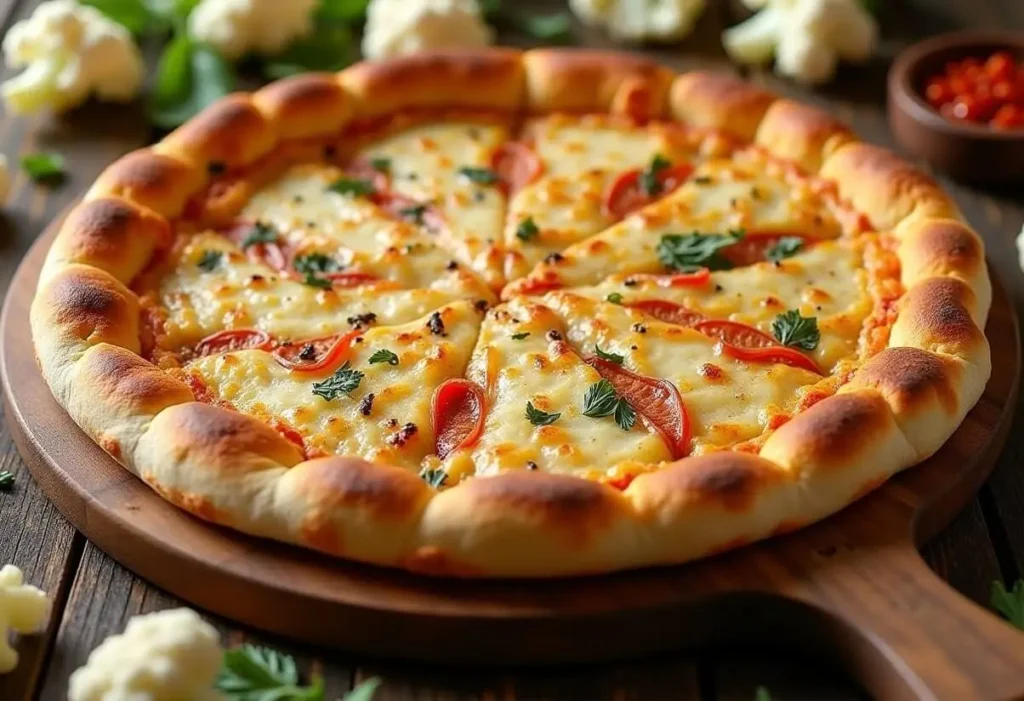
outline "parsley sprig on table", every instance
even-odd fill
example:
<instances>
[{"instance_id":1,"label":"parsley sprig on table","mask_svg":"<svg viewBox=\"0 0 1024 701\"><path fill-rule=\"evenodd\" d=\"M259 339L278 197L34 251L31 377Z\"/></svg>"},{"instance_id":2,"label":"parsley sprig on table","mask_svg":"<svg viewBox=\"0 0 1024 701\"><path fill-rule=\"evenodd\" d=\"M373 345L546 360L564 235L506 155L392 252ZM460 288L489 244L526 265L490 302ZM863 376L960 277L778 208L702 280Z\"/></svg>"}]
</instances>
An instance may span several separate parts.
<instances>
[{"instance_id":1,"label":"parsley sprig on table","mask_svg":"<svg viewBox=\"0 0 1024 701\"><path fill-rule=\"evenodd\" d=\"M1017 580L1009 591L1001 581L994 581L991 588L990 601L991 606L1017 628L1024 630L1024 580Z\"/></svg>"},{"instance_id":2,"label":"parsley sprig on table","mask_svg":"<svg viewBox=\"0 0 1024 701\"><path fill-rule=\"evenodd\" d=\"M0 491L8 491L13 487L15 480L14 474L12 472L4 470L6 471L0 471Z\"/></svg>"},{"instance_id":3,"label":"parsley sprig on table","mask_svg":"<svg viewBox=\"0 0 1024 701\"><path fill-rule=\"evenodd\" d=\"M351 363L347 362L331 376L322 381L313 383L313 393L327 401L332 401L342 394L349 395L356 390L364 377L363 373L350 367Z\"/></svg>"},{"instance_id":4,"label":"parsley sprig on table","mask_svg":"<svg viewBox=\"0 0 1024 701\"><path fill-rule=\"evenodd\" d=\"M296 663L292 657L268 648L245 644L238 648L228 650L224 653L223 664L215 684L215 689L223 694L228 701L325 701L324 680L319 676L314 676L309 685L301 685ZM344 701L370 701L381 683L380 678L373 678L365 681L344 696Z\"/></svg>"},{"instance_id":5,"label":"parsley sprig on table","mask_svg":"<svg viewBox=\"0 0 1024 701\"><path fill-rule=\"evenodd\" d=\"M22 168L34 182L48 182L53 183L62 179L65 171L65 160L62 155L52 152L41 152L22 156L20 162Z\"/></svg>"},{"instance_id":6,"label":"parsley sprig on table","mask_svg":"<svg viewBox=\"0 0 1024 701\"><path fill-rule=\"evenodd\" d=\"M589 388L584 398L583 415L593 418L599 418L613 416L616 422L622 430L627 431L631 430L635 423L636 416L635 412L626 399L620 396L608 380L602 379Z\"/></svg>"},{"instance_id":7,"label":"parsley sprig on table","mask_svg":"<svg viewBox=\"0 0 1024 701\"><path fill-rule=\"evenodd\" d=\"M656 250L659 260L666 268L683 273L695 272L701 268L708 268L712 270L722 270L732 268L731 263L720 254L722 250L740 241L745 234L741 229L723 234L707 234L696 232L688 234L666 234L662 236Z\"/></svg>"},{"instance_id":8,"label":"parsley sprig on table","mask_svg":"<svg viewBox=\"0 0 1024 701\"><path fill-rule=\"evenodd\" d=\"M820 334L815 317L803 317L798 310L793 309L777 315L771 326L772 333L779 342L786 346L811 351L817 347L820 340Z\"/></svg>"}]
</instances>

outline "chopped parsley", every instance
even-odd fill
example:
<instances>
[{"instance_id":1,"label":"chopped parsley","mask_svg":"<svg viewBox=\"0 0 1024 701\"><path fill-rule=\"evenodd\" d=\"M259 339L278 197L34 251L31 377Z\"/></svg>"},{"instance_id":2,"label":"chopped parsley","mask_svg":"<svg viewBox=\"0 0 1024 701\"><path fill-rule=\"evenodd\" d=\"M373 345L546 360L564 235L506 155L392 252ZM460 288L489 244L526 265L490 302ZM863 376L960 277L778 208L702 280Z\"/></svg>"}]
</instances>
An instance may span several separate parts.
<instances>
[{"instance_id":1,"label":"chopped parsley","mask_svg":"<svg viewBox=\"0 0 1024 701\"><path fill-rule=\"evenodd\" d=\"M540 231L532 217L528 217L520 222L516 231L516 237L520 240L526 242L538 236Z\"/></svg>"},{"instance_id":2,"label":"chopped parsley","mask_svg":"<svg viewBox=\"0 0 1024 701\"><path fill-rule=\"evenodd\" d=\"M366 196L374 194L376 191L374 185L370 180L354 178L348 178L342 177L330 184L327 189L332 192L344 195L359 196Z\"/></svg>"},{"instance_id":3,"label":"chopped parsley","mask_svg":"<svg viewBox=\"0 0 1024 701\"><path fill-rule=\"evenodd\" d=\"M303 284L317 289L326 290L332 289L332 285L331 281L325 278L318 277L312 274L306 274L302 280Z\"/></svg>"},{"instance_id":4,"label":"chopped parsley","mask_svg":"<svg viewBox=\"0 0 1024 701\"><path fill-rule=\"evenodd\" d=\"M620 365L624 364L624 356L620 354L607 352L601 349L600 346L595 344L595 351L598 358Z\"/></svg>"},{"instance_id":5,"label":"chopped parsley","mask_svg":"<svg viewBox=\"0 0 1024 701\"><path fill-rule=\"evenodd\" d=\"M617 292L607 294L606 301L615 304L622 304L623 300L622 294Z\"/></svg>"},{"instance_id":6,"label":"chopped parsley","mask_svg":"<svg viewBox=\"0 0 1024 701\"><path fill-rule=\"evenodd\" d=\"M775 317L771 327L772 333L779 342L786 346L798 348L809 351L814 350L820 341L820 334L815 317L802 317L798 310L789 310Z\"/></svg>"},{"instance_id":7,"label":"chopped parsley","mask_svg":"<svg viewBox=\"0 0 1024 701\"><path fill-rule=\"evenodd\" d=\"M799 237L782 237L772 246L766 250L765 255L766 260L773 262L777 262L790 257L799 252L804 247L804 240Z\"/></svg>"},{"instance_id":8,"label":"chopped parsley","mask_svg":"<svg viewBox=\"0 0 1024 701\"><path fill-rule=\"evenodd\" d=\"M375 171L386 174L391 172L391 168L392 162L390 158L384 157L375 157L370 160L370 165Z\"/></svg>"},{"instance_id":9,"label":"chopped parsley","mask_svg":"<svg viewBox=\"0 0 1024 701\"><path fill-rule=\"evenodd\" d=\"M305 275L313 275L338 271L340 267L338 263L334 258L322 253L311 253L298 256L294 259L293 265L295 270L299 273Z\"/></svg>"},{"instance_id":10,"label":"chopped parsley","mask_svg":"<svg viewBox=\"0 0 1024 701\"><path fill-rule=\"evenodd\" d=\"M1024 630L1024 580L1018 579L1010 590L1006 589L1001 581L994 581L991 588L990 601L991 606L1017 628Z\"/></svg>"},{"instance_id":11,"label":"chopped parsley","mask_svg":"<svg viewBox=\"0 0 1024 701\"><path fill-rule=\"evenodd\" d=\"M717 270L728 269L732 267L730 262L720 255L720 251L742 239L744 231L731 231L726 234L704 234L696 232L689 234L667 234L662 236L656 250L660 262L668 269L683 273L694 272L702 268Z\"/></svg>"},{"instance_id":12,"label":"chopped parsley","mask_svg":"<svg viewBox=\"0 0 1024 701\"><path fill-rule=\"evenodd\" d=\"M658 176L661 171L671 166L671 163L660 154L656 154L649 165L639 174L638 185L641 192L648 197L654 197L661 194L663 186Z\"/></svg>"},{"instance_id":13,"label":"chopped parsley","mask_svg":"<svg viewBox=\"0 0 1024 701\"><path fill-rule=\"evenodd\" d=\"M510 335L513 340L522 340L528 337L531 334L528 332L521 332Z\"/></svg>"},{"instance_id":14,"label":"chopped parsley","mask_svg":"<svg viewBox=\"0 0 1024 701\"><path fill-rule=\"evenodd\" d=\"M399 364L399 357L393 352L387 349L381 349L374 352L370 357L368 361L370 365L382 363L388 363L389 365L396 366Z\"/></svg>"},{"instance_id":15,"label":"chopped parsley","mask_svg":"<svg viewBox=\"0 0 1024 701\"><path fill-rule=\"evenodd\" d=\"M257 244L274 243L278 240L278 235L275 229L271 226L261 222L256 222L250 231L246 236L242 243L242 248L245 249Z\"/></svg>"},{"instance_id":16,"label":"chopped parsley","mask_svg":"<svg viewBox=\"0 0 1024 701\"><path fill-rule=\"evenodd\" d=\"M532 425L537 426L545 426L554 423L561 415L561 413L551 413L538 409L528 400L526 407L525 415Z\"/></svg>"},{"instance_id":17,"label":"chopped parsley","mask_svg":"<svg viewBox=\"0 0 1024 701\"><path fill-rule=\"evenodd\" d=\"M8 491L13 487L15 480L14 474L12 472L4 470L6 471L0 471L0 491Z\"/></svg>"},{"instance_id":18,"label":"chopped parsley","mask_svg":"<svg viewBox=\"0 0 1024 701\"><path fill-rule=\"evenodd\" d=\"M400 209L398 213L404 219L420 226L424 225L424 215L428 209L428 205L422 204L416 204Z\"/></svg>"},{"instance_id":19,"label":"chopped parsley","mask_svg":"<svg viewBox=\"0 0 1024 701\"><path fill-rule=\"evenodd\" d=\"M635 423L636 416L635 412L626 399L619 396L611 383L607 379L602 379L589 388L584 398L583 415L593 418L600 418L610 416L614 416L616 422L623 431L630 431Z\"/></svg>"},{"instance_id":20,"label":"chopped parsley","mask_svg":"<svg viewBox=\"0 0 1024 701\"><path fill-rule=\"evenodd\" d=\"M443 469L430 469L424 468L419 475L424 481L428 485L434 489L438 489L445 485L448 475Z\"/></svg>"},{"instance_id":21,"label":"chopped parsley","mask_svg":"<svg viewBox=\"0 0 1024 701\"><path fill-rule=\"evenodd\" d=\"M322 699L324 695L324 683L322 677L314 675L309 686L301 685L297 665L292 657L271 649L247 644L225 651L222 665L215 683L215 688L231 698L272 699ZM345 697L353 701L358 698L369 699L380 684L380 679L375 678L366 681Z\"/></svg>"},{"instance_id":22,"label":"chopped parsley","mask_svg":"<svg viewBox=\"0 0 1024 701\"><path fill-rule=\"evenodd\" d=\"M459 169L458 173L472 182L482 185L492 185L498 183L498 176L494 171L488 168L463 166Z\"/></svg>"},{"instance_id":23,"label":"chopped parsley","mask_svg":"<svg viewBox=\"0 0 1024 701\"><path fill-rule=\"evenodd\" d=\"M197 264L197 267L206 272L211 272L219 266L223 256L223 252L218 250L204 250Z\"/></svg>"},{"instance_id":24,"label":"chopped parsley","mask_svg":"<svg viewBox=\"0 0 1024 701\"><path fill-rule=\"evenodd\" d=\"M351 368L348 361L331 376L320 382L314 382L312 392L327 401L335 399L342 394L349 395L357 389L364 376L363 373Z\"/></svg>"},{"instance_id":25,"label":"chopped parsley","mask_svg":"<svg viewBox=\"0 0 1024 701\"><path fill-rule=\"evenodd\" d=\"M65 159L58 153L43 153L25 154L21 159L21 166L33 181L38 182L59 180L64 177Z\"/></svg>"}]
</instances>

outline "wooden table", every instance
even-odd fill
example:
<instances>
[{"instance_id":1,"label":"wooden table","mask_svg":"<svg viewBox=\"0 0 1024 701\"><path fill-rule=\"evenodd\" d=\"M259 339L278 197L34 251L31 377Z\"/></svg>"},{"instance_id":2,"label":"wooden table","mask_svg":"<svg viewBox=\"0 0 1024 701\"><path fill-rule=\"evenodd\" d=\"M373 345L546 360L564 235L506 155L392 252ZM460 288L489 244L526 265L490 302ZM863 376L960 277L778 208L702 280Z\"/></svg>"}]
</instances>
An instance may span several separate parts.
<instances>
[{"instance_id":1,"label":"wooden table","mask_svg":"<svg viewBox=\"0 0 1024 701\"><path fill-rule=\"evenodd\" d=\"M330 698L336 698L362 678L381 675L385 681L377 699L753 699L756 687L764 684L778 700L863 698L855 684L819 660L800 659L779 650L728 649L688 651L653 659L595 667L524 670L502 668L500 659L489 669L446 668L363 659L355 655L318 651L266 636L211 617L230 645L246 640L277 647L297 656L305 672L317 671L325 675ZM0 678L0 699L63 700L69 676L104 637L122 630L129 616L182 604L108 558L66 522L33 483L4 426L0 424L0 469L15 472L17 482L11 493L0 493L0 563L13 563L25 570L28 580L45 588L55 599L55 613L45 634L21 641L22 663L15 673ZM69 163L68 180L58 189L40 189L18 172L0 224L0 300L19 261L38 234L114 158L153 139L140 108L90 105L59 121L50 118L0 119L0 151L16 162L18 155L42 149L61 151ZM844 69L832 87L816 93L791 86L765 73L750 76L776 90L828 108L853 125L865 139L895 148L884 117L885 71L892 56L912 39L958 27L1024 29L1024 5L1018 0L884 0L885 39L883 55L866 68ZM951 526L924 549L927 561L960 592L985 606L993 579L1013 580L1024 574L1024 472L1019 468L1024 447L1024 415L1019 411L1011 436L992 478ZM1024 308L1024 276L1018 268L1014 240L1024 221L1024 194L1011 188L981 190L945 181L968 218L985 238L990 258L1020 310ZM718 37L721 29L736 19L732 0L709 0L710 8L694 36L679 48L649 52L678 69L722 65L724 60ZM4 29L31 12L39 0L0 0L0 21ZM507 0L506 7L550 9L562 3L549 0ZM602 37L579 29L578 38L589 45L607 45ZM524 44L523 38L508 34L504 41Z\"/></svg>"}]
</instances>

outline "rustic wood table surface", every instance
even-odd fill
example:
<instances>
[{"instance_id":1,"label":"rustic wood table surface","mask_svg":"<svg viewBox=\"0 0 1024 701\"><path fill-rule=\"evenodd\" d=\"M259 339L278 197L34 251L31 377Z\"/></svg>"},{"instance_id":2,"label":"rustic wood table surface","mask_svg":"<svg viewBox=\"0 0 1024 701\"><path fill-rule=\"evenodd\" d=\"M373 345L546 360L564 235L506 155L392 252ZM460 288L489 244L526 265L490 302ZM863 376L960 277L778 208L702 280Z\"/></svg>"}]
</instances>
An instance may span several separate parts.
<instances>
[{"instance_id":1,"label":"rustic wood table surface","mask_svg":"<svg viewBox=\"0 0 1024 701\"><path fill-rule=\"evenodd\" d=\"M754 699L756 687L764 685L776 700L864 698L857 685L822 660L801 658L782 650L754 649L687 650L657 658L608 665L536 670L505 669L498 658L488 670L433 666L365 659L355 654L314 650L283 640L273 639L210 616L231 644L247 639L295 654L305 672L323 673L331 700L370 675L385 679L376 699ZM182 604L117 564L78 533L43 496L30 477L4 425L0 427L0 470L11 470L17 478L12 492L0 494L0 562L21 566L30 581L50 591L56 606L46 633L20 641L22 662L14 674L0 677L0 701L64 699L69 675L106 636L122 630L129 616ZM43 189L18 172L0 222L0 300L22 256L45 226L116 157L155 138L138 107L89 105L63 118L0 118L0 150L16 163L19 155L39 150L58 150L68 160L68 177L60 187ZM849 122L867 140L895 148L885 117L885 72L894 54L915 39L956 28L1012 28L1024 32L1024 3L1020 0L881 0L885 40L881 55L870 66L842 70L835 84L817 93L794 87L764 73L749 76L776 90L825 107ZM958 591L986 607L993 579L1015 580L1024 570L1024 421L1019 412L1008 443L989 482L950 527L924 548L927 562ZM986 240L990 260L1011 294L1018 311L1024 308L1024 276L1019 268L1013 239L1024 223L1024 195L1019 188L980 189L944 181L967 216ZM726 65L718 37L721 29L737 19L739 3L734 0L709 0L710 7L694 36L680 46L648 52L677 69ZM0 0L0 23L4 29L31 12L39 0ZM518 13L552 9L565 2L508 0ZM578 43L607 46L604 38L577 28ZM506 42L525 44L525 38L509 35Z\"/></svg>"}]
</instances>

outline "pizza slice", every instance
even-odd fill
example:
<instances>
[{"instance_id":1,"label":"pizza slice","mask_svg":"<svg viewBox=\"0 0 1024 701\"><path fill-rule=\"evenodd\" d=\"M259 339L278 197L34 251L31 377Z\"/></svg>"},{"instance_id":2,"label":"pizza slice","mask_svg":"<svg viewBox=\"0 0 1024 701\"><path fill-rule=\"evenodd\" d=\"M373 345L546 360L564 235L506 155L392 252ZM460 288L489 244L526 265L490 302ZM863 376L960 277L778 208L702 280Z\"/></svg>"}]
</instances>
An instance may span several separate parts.
<instances>
[{"instance_id":1,"label":"pizza slice","mask_svg":"<svg viewBox=\"0 0 1024 701\"><path fill-rule=\"evenodd\" d=\"M645 205L668 194L688 179L697 160L729 154L731 141L710 131L689 129L676 124L639 124L632 120L605 116L553 115L528 121L518 142L504 146L506 168L517 174L510 202L504 240L506 252L505 276L510 280L523 276L545 257L602 230Z\"/></svg>"},{"instance_id":2,"label":"pizza slice","mask_svg":"<svg viewBox=\"0 0 1024 701\"><path fill-rule=\"evenodd\" d=\"M670 459L673 455L660 436L646 429L633 412L615 403L615 394L603 379L566 341L564 324L550 309L534 301L518 300L491 310L486 318L466 376L478 397L471 402L457 401L444 415L443 426L462 427L458 432L449 428L449 438L438 446L435 469L444 471L448 485L473 475L489 475L508 470L540 470L589 476L614 475L635 465L655 463Z\"/></svg>"},{"instance_id":3,"label":"pizza slice","mask_svg":"<svg viewBox=\"0 0 1024 701\"><path fill-rule=\"evenodd\" d=\"M441 243L450 248L457 259L468 265L497 289L503 282L501 253L494 235L502 230L506 207L503 180L496 167L495 156L508 138L508 128L498 124L453 121L421 124L397 132L365 146L355 156L354 167L371 170L381 176L388 193L385 205L435 233Z\"/></svg>"},{"instance_id":4,"label":"pizza slice","mask_svg":"<svg viewBox=\"0 0 1024 701\"><path fill-rule=\"evenodd\" d=\"M700 267L726 267L762 260L764 251L783 236L796 236L808 240L835 238L860 223L850 221L828 192L823 192L820 184L773 160L754 148L731 160L716 159L698 166L687 182L670 195L642 209L608 229L548 257L526 277L507 286L502 295L507 298L517 294L536 294L561 287L593 285L613 274L688 272ZM735 262L722 255L727 247L735 247ZM702 234L700 239L686 238L693 234Z\"/></svg>"},{"instance_id":5,"label":"pizza slice","mask_svg":"<svg viewBox=\"0 0 1024 701\"><path fill-rule=\"evenodd\" d=\"M435 390L447 380L462 376L475 345L483 314L471 302L459 301L445 306L426 316L399 326L380 326L325 338L302 339L287 343L274 340L263 347L238 350L210 347L208 354L191 361L179 370L199 397L265 420L302 447L307 457L329 454L350 455L418 471L421 460L435 449L430 409Z\"/></svg>"}]
</instances>

